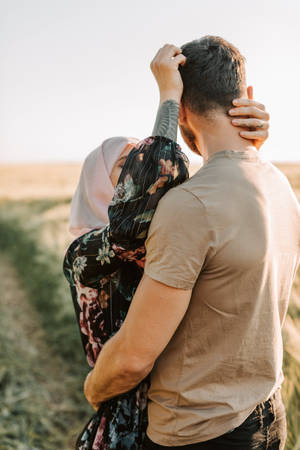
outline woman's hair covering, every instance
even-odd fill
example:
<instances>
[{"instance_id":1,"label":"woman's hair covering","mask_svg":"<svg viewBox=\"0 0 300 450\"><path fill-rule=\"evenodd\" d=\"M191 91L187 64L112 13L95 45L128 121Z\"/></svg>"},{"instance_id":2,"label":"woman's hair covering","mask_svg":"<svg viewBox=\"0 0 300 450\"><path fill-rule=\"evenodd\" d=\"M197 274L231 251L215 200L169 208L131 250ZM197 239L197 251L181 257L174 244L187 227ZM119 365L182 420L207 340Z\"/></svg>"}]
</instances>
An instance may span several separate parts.
<instances>
[{"instance_id":1,"label":"woman's hair covering","mask_svg":"<svg viewBox=\"0 0 300 450\"><path fill-rule=\"evenodd\" d=\"M123 137L113 137L106 140L86 157L82 169L79 182L71 203L70 225L69 229L71 233L77 237L82 235L95 228L101 228L108 224L108 207L114 194L114 188L111 181L110 176L113 166L126 146L134 147L139 142L138 139Z\"/></svg>"}]
</instances>

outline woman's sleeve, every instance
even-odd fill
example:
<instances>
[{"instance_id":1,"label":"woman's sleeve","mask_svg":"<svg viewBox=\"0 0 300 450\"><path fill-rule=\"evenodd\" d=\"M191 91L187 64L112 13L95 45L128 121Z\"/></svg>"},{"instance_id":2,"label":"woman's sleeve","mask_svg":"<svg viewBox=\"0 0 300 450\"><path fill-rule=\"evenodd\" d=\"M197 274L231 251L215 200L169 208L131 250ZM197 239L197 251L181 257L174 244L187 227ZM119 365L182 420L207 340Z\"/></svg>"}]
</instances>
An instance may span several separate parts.
<instances>
[{"instance_id":1,"label":"woman's sleeve","mask_svg":"<svg viewBox=\"0 0 300 450\"><path fill-rule=\"evenodd\" d=\"M64 263L64 274L71 284L74 277L84 285L93 287L97 286L102 279L115 272L120 266L123 261L134 261L143 268L145 256L144 244L152 218L160 198L171 188L185 181L188 177L188 160L176 143L179 105L174 100L168 100L159 106L153 131L153 136L142 141L130 152L122 171L113 199L109 208L109 225L100 230L96 229L91 231L76 239L70 246L65 256Z\"/></svg>"},{"instance_id":2,"label":"woman's sleeve","mask_svg":"<svg viewBox=\"0 0 300 450\"><path fill-rule=\"evenodd\" d=\"M144 243L153 214L160 199L170 188L185 181L188 177L188 160L176 143L178 123L179 105L175 100L167 100L159 106L152 134L153 136L142 141L129 155L120 177L112 202L109 208L110 230L110 239L120 257L127 258L130 251L134 259L136 249Z\"/></svg>"},{"instance_id":3,"label":"woman's sleeve","mask_svg":"<svg viewBox=\"0 0 300 450\"><path fill-rule=\"evenodd\" d=\"M145 252L144 244L152 218L160 198L171 188L185 181L188 177L188 161L176 142L161 136L147 138L140 142L137 147L132 150L128 156L119 179L113 199L109 207L109 225L100 230L93 230L76 239L70 246L66 254L64 262L64 272L68 280L74 276L84 285L94 287L105 277L118 269L123 261L135 261L143 268Z\"/></svg>"},{"instance_id":4,"label":"woman's sleeve","mask_svg":"<svg viewBox=\"0 0 300 450\"><path fill-rule=\"evenodd\" d=\"M108 276L114 273L121 266L121 260L113 251L109 238L110 232L109 225L101 229L95 229L75 239L69 247L64 257L63 268L64 274L71 286L79 282L86 286L97 288L99 287L99 281L106 281Z\"/></svg>"},{"instance_id":5,"label":"woman's sleeve","mask_svg":"<svg viewBox=\"0 0 300 450\"><path fill-rule=\"evenodd\" d=\"M151 220L160 199L169 189L184 182L188 177L188 161L177 143L163 136L157 136L145 139L134 149L129 154L124 166L113 198L108 211L110 226L110 241L114 247L122 248L127 251L133 251L144 245Z\"/></svg>"}]
</instances>

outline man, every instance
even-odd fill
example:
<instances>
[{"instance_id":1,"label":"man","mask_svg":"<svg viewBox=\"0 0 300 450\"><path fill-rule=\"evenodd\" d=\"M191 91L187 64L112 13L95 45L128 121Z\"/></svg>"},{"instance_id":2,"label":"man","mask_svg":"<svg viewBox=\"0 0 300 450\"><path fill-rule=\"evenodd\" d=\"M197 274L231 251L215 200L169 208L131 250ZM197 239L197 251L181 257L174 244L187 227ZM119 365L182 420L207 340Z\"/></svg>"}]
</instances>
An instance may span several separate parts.
<instances>
[{"instance_id":1,"label":"man","mask_svg":"<svg viewBox=\"0 0 300 450\"><path fill-rule=\"evenodd\" d=\"M104 346L95 367L85 382L85 396L94 406L137 385L152 369L148 411L150 420L144 449L174 448L193 449L283 449L286 436L285 413L280 394L280 387L283 380L281 327L286 314L291 287L300 259L300 208L287 180L274 166L260 157L256 148L243 138L232 126L228 111L234 98L246 96L244 59L236 48L221 38L208 36L183 46L182 50L166 45L155 58L152 69L160 87L161 103L169 99L180 104L179 123L182 136L190 148L202 155L204 165L190 180L168 192L160 202L151 225L146 245L147 257L145 272L120 331Z\"/></svg>"}]
</instances>

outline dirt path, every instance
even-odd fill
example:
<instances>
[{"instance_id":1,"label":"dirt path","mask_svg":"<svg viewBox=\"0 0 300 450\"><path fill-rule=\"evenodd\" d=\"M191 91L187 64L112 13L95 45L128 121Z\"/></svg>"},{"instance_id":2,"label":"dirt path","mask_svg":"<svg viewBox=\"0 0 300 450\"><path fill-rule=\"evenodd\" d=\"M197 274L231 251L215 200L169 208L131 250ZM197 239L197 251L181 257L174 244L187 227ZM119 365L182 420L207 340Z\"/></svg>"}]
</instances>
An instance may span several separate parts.
<instances>
[{"instance_id":1,"label":"dirt path","mask_svg":"<svg viewBox=\"0 0 300 450\"><path fill-rule=\"evenodd\" d=\"M10 413L14 417L20 413L20 418L16 417L14 439L22 444L30 442L30 430L24 438L22 438L27 432L29 422L35 431L44 427L45 436L50 436L48 441L35 448L42 449L58 449L51 443L53 435L62 434L58 438L63 444L59 450L74 448L74 440L83 426L82 421L78 419L74 397L74 388L81 395L72 376L64 367L63 361L53 351L47 342L45 334L41 326L39 314L30 303L19 281L18 276L8 257L1 255L0 262L0 284L1 288L0 305L1 326L0 333L0 342L2 341L4 350L0 350L0 372L6 370L8 379L4 391L8 404L6 415ZM2 448L20 448L8 446ZM21 449L34 448L29 446ZM24 419L28 423L23 425ZM0 438L0 448L2 443Z\"/></svg>"},{"instance_id":2,"label":"dirt path","mask_svg":"<svg viewBox=\"0 0 300 450\"><path fill-rule=\"evenodd\" d=\"M24 355L28 355L36 361L37 365L45 375L43 382L47 382L47 387L49 390L49 394L53 394L53 401L57 397L58 383L63 375L63 369L60 358L57 357L47 343L45 335L40 323L40 317L28 300L27 296L21 286L16 272L8 257L1 257L0 262L0 272L1 288L0 309L1 313L5 316L6 324L13 324L13 326L7 328L8 336L18 343L18 347Z\"/></svg>"}]
</instances>

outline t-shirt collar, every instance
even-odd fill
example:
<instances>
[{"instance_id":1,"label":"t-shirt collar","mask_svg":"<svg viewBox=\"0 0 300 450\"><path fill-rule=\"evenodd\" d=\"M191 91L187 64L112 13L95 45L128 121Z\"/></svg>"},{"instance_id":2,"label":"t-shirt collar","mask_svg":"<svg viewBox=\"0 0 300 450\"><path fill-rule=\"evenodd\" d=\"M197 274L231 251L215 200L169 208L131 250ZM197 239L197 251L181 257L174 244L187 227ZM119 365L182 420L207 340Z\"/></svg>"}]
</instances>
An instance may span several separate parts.
<instances>
[{"instance_id":1,"label":"t-shirt collar","mask_svg":"<svg viewBox=\"0 0 300 450\"><path fill-rule=\"evenodd\" d=\"M253 147L248 149L239 151L231 150L226 149L226 150L219 151L215 153L211 156L208 159L205 164L209 163L213 160L224 157L226 158L235 159L257 160L259 160L259 151L257 150Z\"/></svg>"}]
</instances>

